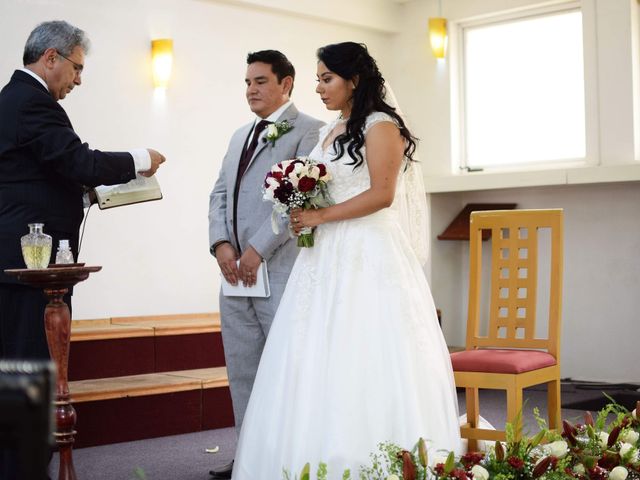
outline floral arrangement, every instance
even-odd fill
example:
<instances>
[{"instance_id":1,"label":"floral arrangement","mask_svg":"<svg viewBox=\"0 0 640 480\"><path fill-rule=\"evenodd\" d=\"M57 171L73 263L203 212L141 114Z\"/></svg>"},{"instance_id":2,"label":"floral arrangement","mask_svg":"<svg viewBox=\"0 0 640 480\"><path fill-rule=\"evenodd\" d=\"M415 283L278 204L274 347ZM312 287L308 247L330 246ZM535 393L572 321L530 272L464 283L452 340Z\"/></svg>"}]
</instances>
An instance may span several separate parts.
<instances>
[{"instance_id":1,"label":"floral arrangement","mask_svg":"<svg viewBox=\"0 0 640 480\"><path fill-rule=\"evenodd\" d=\"M565 420L561 432L550 430L535 408L534 411L540 430L535 436L516 439L513 425L507 424L507 442L498 441L485 452L470 452L456 459L453 452L444 457L428 459L424 440L420 439L410 452L388 442L379 445L379 453L372 454L372 465L361 468L357 479L365 480L573 480L640 480L640 401L635 410L630 412L619 404L611 403L599 412L595 420L589 411L585 414L584 423L573 424ZM327 466L321 463L316 474L318 480L327 480ZM310 480L309 463L295 479ZM352 480L351 471L343 472L343 480ZM285 480L291 477L285 472Z\"/></svg>"},{"instance_id":2,"label":"floral arrangement","mask_svg":"<svg viewBox=\"0 0 640 480\"><path fill-rule=\"evenodd\" d=\"M541 431L533 437L515 440L512 425L507 427L507 443L498 442L486 453L475 452L464 455L456 462L451 454L444 462L436 463L433 471L435 479L444 480L491 480L523 479L560 480L578 479L583 480L640 480L640 462L639 453L640 423L638 419L638 408L631 413L618 404L612 403L599 412L595 421L590 412L585 413L584 423L574 425L564 420L562 432L550 431L543 420L534 409ZM614 419L606 426L611 415Z\"/></svg>"},{"instance_id":3,"label":"floral arrangement","mask_svg":"<svg viewBox=\"0 0 640 480\"><path fill-rule=\"evenodd\" d=\"M269 142L274 146L277 139L278 139L292 129L294 127L287 120L283 120L285 121L272 123L267 126L267 130L265 135L264 140Z\"/></svg>"},{"instance_id":4,"label":"floral arrangement","mask_svg":"<svg viewBox=\"0 0 640 480\"><path fill-rule=\"evenodd\" d=\"M272 166L265 179L264 186L263 198L274 203L272 215L272 227L275 234L279 233L277 216L286 217L293 208L309 209L326 207L333 203L328 193L327 182L332 179L325 165L305 157L299 157L294 159L282 161ZM298 247L310 247L314 246L313 230L308 227L303 229L298 237L297 243Z\"/></svg>"}]
</instances>

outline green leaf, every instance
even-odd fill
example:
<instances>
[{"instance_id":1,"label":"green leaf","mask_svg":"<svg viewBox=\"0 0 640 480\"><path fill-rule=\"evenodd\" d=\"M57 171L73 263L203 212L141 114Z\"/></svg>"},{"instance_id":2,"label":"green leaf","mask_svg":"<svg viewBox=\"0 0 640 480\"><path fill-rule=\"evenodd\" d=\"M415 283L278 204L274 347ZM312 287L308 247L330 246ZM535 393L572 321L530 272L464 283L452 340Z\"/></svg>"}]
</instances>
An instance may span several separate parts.
<instances>
[{"instance_id":1,"label":"green leaf","mask_svg":"<svg viewBox=\"0 0 640 480\"><path fill-rule=\"evenodd\" d=\"M310 478L310 465L308 462L303 468L300 475L300 480L309 480Z\"/></svg>"},{"instance_id":2,"label":"green leaf","mask_svg":"<svg viewBox=\"0 0 640 480\"><path fill-rule=\"evenodd\" d=\"M445 463L444 468L445 473L449 473L454 470L455 464L455 459L454 452L450 452L447 458Z\"/></svg>"}]
</instances>

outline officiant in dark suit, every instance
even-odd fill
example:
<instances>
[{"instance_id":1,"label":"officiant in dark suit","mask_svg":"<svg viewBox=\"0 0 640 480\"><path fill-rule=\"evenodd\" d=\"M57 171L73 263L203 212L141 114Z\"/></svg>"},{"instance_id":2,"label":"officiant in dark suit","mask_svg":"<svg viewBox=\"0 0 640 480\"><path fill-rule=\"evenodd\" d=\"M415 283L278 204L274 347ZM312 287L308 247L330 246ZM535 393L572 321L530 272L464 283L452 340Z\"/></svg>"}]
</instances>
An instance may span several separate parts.
<instances>
[{"instance_id":1,"label":"officiant in dark suit","mask_svg":"<svg viewBox=\"0 0 640 480\"><path fill-rule=\"evenodd\" d=\"M81 85L85 56L88 52L89 42L84 32L64 21L41 22L31 33L24 48L23 67L15 71L9 82L0 93L0 246L0 358L49 358L43 323L43 315L46 301L42 291L19 284L12 278L4 274L4 269L26 268L21 253L20 238L28 232L28 223L44 223L44 231L53 237L53 252L59 239L69 239L75 259L77 258L79 229L83 216L83 195L87 187L125 183L134 178L137 172L147 176L153 175L164 160L163 155L151 149L139 149L128 152L105 152L92 149L77 136L67 115L57 101L64 99L75 87Z\"/></svg>"}]
</instances>

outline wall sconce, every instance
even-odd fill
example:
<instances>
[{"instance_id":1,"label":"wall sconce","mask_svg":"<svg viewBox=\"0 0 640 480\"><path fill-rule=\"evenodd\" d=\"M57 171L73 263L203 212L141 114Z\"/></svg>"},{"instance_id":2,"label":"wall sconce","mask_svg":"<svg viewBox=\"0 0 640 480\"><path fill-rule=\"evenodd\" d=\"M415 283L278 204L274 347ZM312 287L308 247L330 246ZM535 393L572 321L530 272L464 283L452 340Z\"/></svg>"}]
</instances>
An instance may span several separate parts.
<instances>
[{"instance_id":1,"label":"wall sconce","mask_svg":"<svg viewBox=\"0 0 640 480\"><path fill-rule=\"evenodd\" d=\"M153 80L154 86L157 88L167 88L171 74L173 59L173 39L157 39L152 41L152 58Z\"/></svg>"},{"instance_id":2,"label":"wall sconce","mask_svg":"<svg viewBox=\"0 0 640 480\"><path fill-rule=\"evenodd\" d=\"M430 43L433 55L437 58L444 58L446 53L447 41L447 19L440 17L434 17L428 19L428 26Z\"/></svg>"},{"instance_id":3,"label":"wall sconce","mask_svg":"<svg viewBox=\"0 0 640 480\"><path fill-rule=\"evenodd\" d=\"M433 55L437 58L444 58L446 54L447 42L447 23L446 19L442 17L442 0L438 0L438 17L429 18L428 23L429 39Z\"/></svg>"}]
</instances>

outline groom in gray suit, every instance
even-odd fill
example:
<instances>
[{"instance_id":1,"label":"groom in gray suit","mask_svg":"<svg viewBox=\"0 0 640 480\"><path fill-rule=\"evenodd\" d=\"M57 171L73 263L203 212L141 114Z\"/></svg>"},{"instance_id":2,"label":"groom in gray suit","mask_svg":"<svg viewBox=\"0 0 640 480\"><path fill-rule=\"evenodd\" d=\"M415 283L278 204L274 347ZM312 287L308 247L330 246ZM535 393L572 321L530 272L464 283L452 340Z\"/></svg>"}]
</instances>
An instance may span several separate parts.
<instances>
[{"instance_id":1,"label":"groom in gray suit","mask_svg":"<svg viewBox=\"0 0 640 480\"><path fill-rule=\"evenodd\" d=\"M249 297L226 297L220 293L220 307L223 342L237 432L241 426L266 338L298 251L296 244L289 236L288 226L282 219L279 235L273 232L271 221L272 204L262 200L262 186L267 172L276 162L309 154L317 142L322 122L298 111L290 100L295 74L294 67L282 53L274 50L267 50L248 54L247 58L246 95L250 109L256 116L255 120L237 130L232 137L217 180L210 196L209 221L209 246L226 280L234 285L240 282L248 286L255 285L257 270L262 260L266 260L271 294L269 298ZM233 462L217 471L210 471L213 478L231 478ZM271 131L276 133L267 141L265 129L272 123Z\"/></svg>"}]
</instances>

